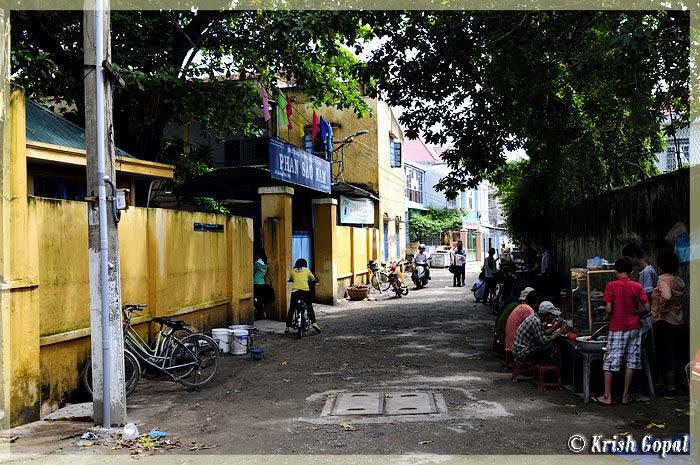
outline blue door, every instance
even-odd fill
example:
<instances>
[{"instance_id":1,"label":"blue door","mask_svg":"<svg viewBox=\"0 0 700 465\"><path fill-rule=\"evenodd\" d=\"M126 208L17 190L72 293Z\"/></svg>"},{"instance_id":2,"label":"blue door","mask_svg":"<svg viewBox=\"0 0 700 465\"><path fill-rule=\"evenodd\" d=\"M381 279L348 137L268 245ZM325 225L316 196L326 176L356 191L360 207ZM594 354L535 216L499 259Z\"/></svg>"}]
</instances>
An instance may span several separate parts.
<instances>
[{"instance_id":1,"label":"blue door","mask_svg":"<svg viewBox=\"0 0 700 465\"><path fill-rule=\"evenodd\" d=\"M314 270L313 255L313 237L312 232L306 231L293 231L292 236L292 263L294 264L298 258L305 258L309 266L309 269Z\"/></svg>"},{"instance_id":2,"label":"blue door","mask_svg":"<svg viewBox=\"0 0 700 465\"><path fill-rule=\"evenodd\" d=\"M396 248L396 258L397 260L401 258L400 229L400 225L397 221L395 228Z\"/></svg>"}]
</instances>

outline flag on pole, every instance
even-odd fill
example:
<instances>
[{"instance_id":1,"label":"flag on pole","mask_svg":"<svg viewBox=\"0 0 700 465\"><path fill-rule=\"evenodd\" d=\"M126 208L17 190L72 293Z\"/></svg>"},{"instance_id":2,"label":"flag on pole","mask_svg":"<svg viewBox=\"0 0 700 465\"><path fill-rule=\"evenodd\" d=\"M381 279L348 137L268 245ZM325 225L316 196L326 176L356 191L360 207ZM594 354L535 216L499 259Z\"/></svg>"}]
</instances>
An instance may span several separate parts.
<instances>
[{"instance_id":1,"label":"flag on pole","mask_svg":"<svg viewBox=\"0 0 700 465\"><path fill-rule=\"evenodd\" d=\"M319 122L320 128L320 135L322 146L322 147L326 147L327 128L325 120L321 117L320 118L320 124Z\"/></svg>"},{"instance_id":2,"label":"flag on pole","mask_svg":"<svg viewBox=\"0 0 700 465\"><path fill-rule=\"evenodd\" d=\"M288 130L292 130L293 128L292 119L291 117L293 113L293 108L291 103L287 97L286 113L288 121Z\"/></svg>"},{"instance_id":3,"label":"flag on pole","mask_svg":"<svg viewBox=\"0 0 700 465\"><path fill-rule=\"evenodd\" d=\"M298 123L299 136L302 141L303 141L304 137L305 137L304 124L303 118L301 114L299 114Z\"/></svg>"},{"instance_id":4,"label":"flag on pole","mask_svg":"<svg viewBox=\"0 0 700 465\"><path fill-rule=\"evenodd\" d=\"M261 85L260 90L260 92L262 100L262 107L264 119L267 123L271 118L269 110L269 99L268 94L264 86Z\"/></svg>"},{"instance_id":5,"label":"flag on pole","mask_svg":"<svg viewBox=\"0 0 700 465\"><path fill-rule=\"evenodd\" d=\"M287 101L285 97L282 92L278 92L277 103L277 111L278 127L282 127L284 125L288 124L287 116L286 113Z\"/></svg>"},{"instance_id":6,"label":"flag on pole","mask_svg":"<svg viewBox=\"0 0 700 465\"><path fill-rule=\"evenodd\" d=\"M316 112L317 111L313 111L312 124L312 131L311 136L312 144L315 144L316 140L316 138L319 128L319 118Z\"/></svg>"},{"instance_id":7,"label":"flag on pole","mask_svg":"<svg viewBox=\"0 0 700 465\"><path fill-rule=\"evenodd\" d=\"M333 132L332 127L330 123L326 121L327 129L327 149L329 153L333 153L333 140L332 142Z\"/></svg>"}]
</instances>

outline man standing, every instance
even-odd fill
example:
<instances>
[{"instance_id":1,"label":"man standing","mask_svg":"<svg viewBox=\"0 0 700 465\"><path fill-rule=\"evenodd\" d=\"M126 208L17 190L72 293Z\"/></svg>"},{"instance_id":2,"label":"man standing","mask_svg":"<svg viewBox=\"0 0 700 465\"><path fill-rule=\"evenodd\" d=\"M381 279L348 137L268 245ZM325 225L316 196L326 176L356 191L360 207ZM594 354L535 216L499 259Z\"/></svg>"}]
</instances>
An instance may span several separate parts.
<instances>
[{"instance_id":1,"label":"man standing","mask_svg":"<svg viewBox=\"0 0 700 465\"><path fill-rule=\"evenodd\" d=\"M625 364L624 387L622 399L622 405L629 404L632 400L629 392L633 375L633 370L641 368L641 338L640 302L645 313L650 311L646 294L640 284L630 280L629 275L632 270L632 263L626 257L616 260L615 267L618 279L607 284L603 299L606 303L606 310L610 320L609 332L603 366L604 374L604 394L600 396L592 396L591 400L599 404L608 405L612 403L611 389L614 372L620 371L622 364Z\"/></svg>"},{"instance_id":2,"label":"man standing","mask_svg":"<svg viewBox=\"0 0 700 465\"><path fill-rule=\"evenodd\" d=\"M454 273L453 278L453 287L463 287L465 279L466 252L463 248L463 244L461 240L457 242L457 246L452 250L453 256Z\"/></svg>"}]
</instances>

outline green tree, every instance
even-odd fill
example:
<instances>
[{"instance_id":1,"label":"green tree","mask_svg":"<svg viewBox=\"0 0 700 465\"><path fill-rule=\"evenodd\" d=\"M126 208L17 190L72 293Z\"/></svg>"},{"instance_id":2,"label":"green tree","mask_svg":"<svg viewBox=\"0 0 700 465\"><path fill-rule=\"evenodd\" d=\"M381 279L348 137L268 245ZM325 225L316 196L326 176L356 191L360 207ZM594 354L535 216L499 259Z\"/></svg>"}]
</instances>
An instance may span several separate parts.
<instances>
[{"instance_id":1,"label":"green tree","mask_svg":"<svg viewBox=\"0 0 700 465\"><path fill-rule=\"evenodd\" d=\"M371 30L362 26L360 19L374 14L342 11L261 11L111 11L112 63L125 79L127 87L114 90L114 132L117 145L143 159L159 160L162 153L163 130L168 123L188 124L194 120L202 124L202 130L221 137L224 133L255 135L260 133L260 125L253 119L252 110L261 106L256 82L261 82L268 87L273 101L278 77L289 79L317 104L353 109L361 114L368 109L361 97L357 69L361 65L348 49L371 36ZM12 13L12 63L15 82L25 87L29 97L49 103L49 98L59 99L73 109L67 116L83 125L83 94L82 11L18 11Z\"/></svg>"},{"instance_id":2,"label":"green tree","mask_svg":"<svg viewBox=\"0 0 700 465\"><path fill-rule=\"evenodd\" d=\"M385 94L390 104L406 108L400 119L408 137L422 136L431 144L452 143L455 148L444 155L453 172L437 185L450 195L485 178L496 179L505 197L510 231L521 238L535 237L555 215L557 209L593 194L638 181L653 173L652 161L662 142L661 123L664 113L672 110L685 118L679 125L687 124L689 68L689 14L681 11L537 11L484 11L476 12L406 12L399 21L386 24L379 33L389 38L375 51L365 70L378 84L374 91ZM504 170L505 152L523 148L530 160Z\"/></svg>"},{"instance_id":3,"label":"green tree","mask_svg":"<svg viewBox=\"0 0 700 465\"><path fill-rule=\"evenodd\" d=\"M441 209L430 207L428 211L424 213L412 213L409 217L409 229L412 241L422 238L438 236L447 231L456 230L461 229L463 212L459 210L449 209L445 208Z\"/></svg>"}]
</instances>

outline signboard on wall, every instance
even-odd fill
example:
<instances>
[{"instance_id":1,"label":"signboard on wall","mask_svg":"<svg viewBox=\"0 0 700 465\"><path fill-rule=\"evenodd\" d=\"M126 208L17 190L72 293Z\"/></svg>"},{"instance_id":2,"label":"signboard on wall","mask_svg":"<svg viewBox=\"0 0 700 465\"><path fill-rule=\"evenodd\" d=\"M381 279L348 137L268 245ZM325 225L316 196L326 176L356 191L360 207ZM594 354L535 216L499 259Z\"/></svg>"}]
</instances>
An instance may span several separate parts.
<instances>
[{"instance_id":1,"label":"signboard on wall","mask_svg":"<svg viewBox=\"0 0 700 465\"><path fill-rule=\"evenodd\" d=\"M341 195L339 204L340 210L340 224L374 224L375 211L374 208L374 200L362 198L359 199L346 197Z\"/></svg>"},{"instance_id":2,"label":"signboard on wall","mask_svg":"<svg viewBox=\"0 0 700 465\"><path fill-rule=\"evenodd\" d=\"M478 230L480 225L478 217L476 211L468 211L467 215L463 216L463 229L472 230Z\"/></svg>"},{"instance_id":3,"label":"signboard on wall","mask_svg":"<svg viewBox=\"0 0 700 465\"><path fill-rule=\"evenodd\" d=\"M277 139L270 139L269 146L269 159L271 178L280 180L330 194L331 188L331 177L330 162L323 159L297 147Z\"/></svg>"}]
</instances>

